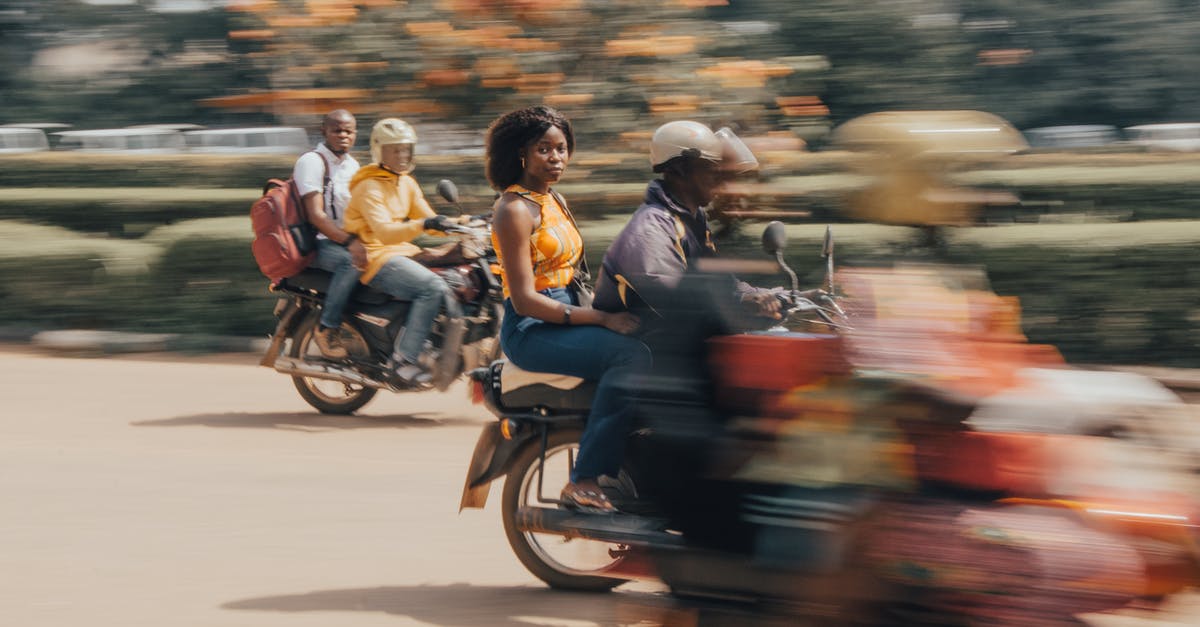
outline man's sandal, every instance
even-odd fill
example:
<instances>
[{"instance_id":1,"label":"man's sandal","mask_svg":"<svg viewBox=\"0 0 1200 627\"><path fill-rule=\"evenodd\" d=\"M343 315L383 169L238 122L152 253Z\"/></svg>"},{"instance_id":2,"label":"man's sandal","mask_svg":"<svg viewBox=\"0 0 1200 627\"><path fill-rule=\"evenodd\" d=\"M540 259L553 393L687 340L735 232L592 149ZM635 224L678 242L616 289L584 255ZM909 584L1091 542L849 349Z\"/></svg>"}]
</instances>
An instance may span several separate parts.
<instances>
[{"instance_id":1,"label":"man's sandal","mask_svg":"<svg viewBox=\"0 0 1200 627\"><path fill-rule=\"evenodd\" d=\"M568 484L563 490L560 497L565 507L579 510L603 512L613 512L617 510L604 493L597 488L582 488L574 484Z\"/></svg>"}]
</instances>

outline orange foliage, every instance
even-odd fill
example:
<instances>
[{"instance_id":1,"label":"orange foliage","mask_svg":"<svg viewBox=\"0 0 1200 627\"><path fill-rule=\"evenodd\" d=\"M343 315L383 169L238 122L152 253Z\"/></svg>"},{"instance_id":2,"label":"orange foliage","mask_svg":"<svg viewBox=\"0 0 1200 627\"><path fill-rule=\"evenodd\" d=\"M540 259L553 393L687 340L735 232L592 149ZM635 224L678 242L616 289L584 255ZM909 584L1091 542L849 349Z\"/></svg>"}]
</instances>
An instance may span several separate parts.
<instances>
[{"instance_id":1,"label":"orange foliage","mask_svg":"<svg viewBox=\"0 0 1200 627\"><path fill-rule=\"evenodd\" d=\"M248 30L233 30L228 33L228 37L233 40L244 40L269 39L273 38L276 34L274 30L266 29L250 29Z\"/></svg>"},{"instance_id":2,"label":"orange foliage","mask_svg":"<svg viewBox=\"0 0 1200 627\"><path fill-rule=\"evenodd\" d=\"M695 111L704 103L699 96L691 95L673 95L671 96L658 96L650 99L650 111L655 114L670 113L690 113Z\"/></svg>"},{"instance_id":3,"label":"orange foliage","mask_svg":"<svg viewBox=\"0 0 1200 627\"><path fill-rule=\"evenodd\" d=\"M617 39L606 42L606 55L615 57L628 56L638 56L657 57L687 54L695 51L697 44L697 38L689 35L669 36L664 35L655 37L631 39Z\"/></svg>"},{"instance_id":4,"label":"orange foliage","mask_svg":"<svg viewBox=\"0 0 1200 627\"><path fill-rule=\"evenodd\" d=\"M825 116L829 115L829 110L827 106L822 103L819 97L815 96L792 96L788 97L780 96L775 99L776 104L781 110L784 115L801 117L806 116Z\"/></svg>"},{"instance_id":5,"label":"orange foliage","mask_svg":"<svg viewBox=\"0 0 1200 627\"><path fill-rule=\"evenodd\" d=\"M586 105L591 103L594 99L594 94L585 93L583 94L553 94L545 96L543 102L547 105L554 107L564 107Z\"/></svg>"},{"instance_id":6,"label":"orange foliage","mask_svg":"<svg viewBox=\"0 0 1200 627\"><path fill-rule=\"evenodd\" d=\"M272 11L278 8L278 4L276 0L232 0L227 7L228 10L249 13L263 13Z\"/></svg>"},{"instance_id":7,"label":"orange foliage","mask_svg":"<svg viewBox=\"0 0 1200 627\"><path fill-rule=\"evenodd\" d=\"M697 75L703 78L718 80L725 88L754 87L761 87L765 85L767 80L791 74L793 70L788 66L777 64L770 64L757 60L747 60L735 59L720 62L696 71Z\"/></svg>"},{"instance_id":8,"label":"orange foliage","mask_svg":"<svg viewBox=\"0 0 1200 627\"><path fill-rule=\"evenodd\" d=\"M463 85L470 81L471 77L470 73L464 70L456 69L436 69L421 73L418 77L419 82L424 86L437 87L447 87Z\"/></svg>"}]
</instances>

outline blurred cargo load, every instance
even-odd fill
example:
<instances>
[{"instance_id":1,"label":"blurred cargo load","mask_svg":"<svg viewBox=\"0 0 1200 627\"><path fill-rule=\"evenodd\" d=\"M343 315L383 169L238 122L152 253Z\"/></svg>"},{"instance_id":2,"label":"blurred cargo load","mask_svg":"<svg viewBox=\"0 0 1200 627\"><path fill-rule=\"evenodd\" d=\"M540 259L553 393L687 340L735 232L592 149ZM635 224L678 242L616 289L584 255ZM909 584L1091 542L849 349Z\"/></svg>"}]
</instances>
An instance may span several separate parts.
<instances>
[{"instance_id":1,"label":"blurred cargo load","mask_svg":"<svg viewBox=\"0 0 1200 627\"><path fill-rule=\"evenodd\" d=\"M967 156L1007 155L1027 150L1029 146L1020 132L999 116L979 111L896 111L869 114L849 121L834 130L832 140L834 146L865 154L854 166L875 180L867 188L849 193L846 212L856 219L887 224L922 226L964 225L974 223L981 207L988 204L1015 204L1017 198L1010 194L952 186L945 179L945 172L952 163Z\"/></svg>"}]
</instances>

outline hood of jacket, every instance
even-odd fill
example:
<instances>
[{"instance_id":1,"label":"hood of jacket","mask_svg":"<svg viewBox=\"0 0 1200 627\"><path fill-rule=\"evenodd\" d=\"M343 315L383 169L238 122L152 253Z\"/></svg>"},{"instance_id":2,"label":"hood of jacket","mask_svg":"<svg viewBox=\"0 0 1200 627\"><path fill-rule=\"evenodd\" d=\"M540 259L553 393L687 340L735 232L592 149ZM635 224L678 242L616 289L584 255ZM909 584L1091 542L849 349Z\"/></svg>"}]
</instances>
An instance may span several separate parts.
<instances>
[{"instance_id":1,"label":"hood of jacket","mask_svg":"<svg viewBox=\"0 0 1200 627\"><path fill-rule=\"evenodd\" d=\"M397 185L401 175L386 169L376 163L371 163L358 169L350 181L350 187L352 188L361 182L370 179L381 179L390 181Z\"/></svg>"}]
</instances>

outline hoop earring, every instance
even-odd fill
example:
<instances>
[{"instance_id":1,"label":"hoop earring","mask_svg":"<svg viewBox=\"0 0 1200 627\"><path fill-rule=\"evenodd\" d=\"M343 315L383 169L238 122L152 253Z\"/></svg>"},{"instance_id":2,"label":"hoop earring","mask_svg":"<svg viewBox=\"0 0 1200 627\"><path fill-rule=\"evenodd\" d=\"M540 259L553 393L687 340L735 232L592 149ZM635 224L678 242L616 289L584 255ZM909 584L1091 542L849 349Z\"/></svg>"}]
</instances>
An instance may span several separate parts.
<instances>
[{"instance_id":1,"label":"hoop earring","mask_svg":"<svg viewBox=\"0 0 1200 627\"><path fill-rule=\"evenodd\" d=\"M524 170L526 166L526 162L524 157L522 155L520 158L521 169Z\"/></svg>"}]
</instances>

